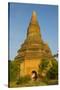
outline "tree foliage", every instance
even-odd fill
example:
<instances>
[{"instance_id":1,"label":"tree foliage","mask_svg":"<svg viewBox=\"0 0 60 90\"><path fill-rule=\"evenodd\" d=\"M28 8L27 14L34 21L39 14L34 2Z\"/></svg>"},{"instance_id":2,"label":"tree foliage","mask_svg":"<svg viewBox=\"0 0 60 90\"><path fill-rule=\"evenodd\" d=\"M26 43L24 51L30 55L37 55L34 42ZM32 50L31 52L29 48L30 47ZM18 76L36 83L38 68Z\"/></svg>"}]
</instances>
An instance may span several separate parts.
<instances>
[{"instance_id":1,"label":"tree foliage","mask_svg":"<svg viewBox=\"0 0 60 90\"><path fill-rule=\"evenodd\" d=\"M58 63L56 59L52 59L46 60L48 59L43 59L40 64L39 67L39 72L41 76L43 72L47 74L46 75L45 78L50 79L58 79Z\"/></svg>"},{"instance_id":2,"label":"tree foliage","mask_svg":"<svg viewBox=\"0 0 60 90\"><path fill-rule=\"evenodd\" d=\"M52 61L51 59L52 65L52 66L48 72L47 75L48 79L58 79L58 63L54 58Z\"/></svg>"},{"instance_id":3,"label":"tree foliage","mask_svg":"<svg viewBox=\"0 0 60 90\"><path fill-rule=\"evenodd\" d=\"M42 73L43 71L47 66L49 62L47 59L42 59L42 60L39 66L39 72Z\"/></svg>"},{"instance_id":4,"label":"tree foliage","mask_svg":"<svg viewBox=\"0 0 60 90\"><path fill-rule=\"evenodd\" d=\"M15 61L9 61L8 64L9 65L8 70L9 77L9 81L14 81L19 78L20 70L20 62L17 60L13 60Z\"/></svg>"}]
</instances>

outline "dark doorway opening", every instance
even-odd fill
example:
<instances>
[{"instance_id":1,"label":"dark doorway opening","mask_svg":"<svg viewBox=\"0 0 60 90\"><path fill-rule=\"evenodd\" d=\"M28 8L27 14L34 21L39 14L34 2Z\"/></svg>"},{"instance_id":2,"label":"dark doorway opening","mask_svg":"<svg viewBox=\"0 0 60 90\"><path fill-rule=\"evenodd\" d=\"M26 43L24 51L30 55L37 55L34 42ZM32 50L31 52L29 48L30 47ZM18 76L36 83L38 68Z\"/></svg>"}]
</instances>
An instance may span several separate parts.
<instances>
[{"instance_id":1,"label":"dark doorway opening","mask_svg":"<svg viewBox=\"0 0 60 90\"><path fill-rule=\"evenodd\" d=\"M37 73L34 69L32 72L32 77L31 75L32 79L33 80L37 80Z\"/></svg>"}]
</instances>

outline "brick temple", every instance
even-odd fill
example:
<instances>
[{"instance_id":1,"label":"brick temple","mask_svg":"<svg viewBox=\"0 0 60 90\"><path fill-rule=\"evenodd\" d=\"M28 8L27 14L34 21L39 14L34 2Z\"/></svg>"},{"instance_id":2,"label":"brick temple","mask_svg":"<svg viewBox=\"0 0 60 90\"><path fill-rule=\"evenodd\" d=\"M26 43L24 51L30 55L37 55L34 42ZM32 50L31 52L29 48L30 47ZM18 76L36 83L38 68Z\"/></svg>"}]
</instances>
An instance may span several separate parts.
<instances>
[{"instance_id":1,"label":"brick temple","mask_svg":"<svg viewBox=\"0 0 60 90\"><path fill-rule=\"evenodd\" d=\"M33 10L30 22L28 27L27 32L26 38L24 42L21 46L21 47L18 51L17 56L14 58L22 61L20 65L20 75L22 76L31 75L32 71L36 71L38 74L38 70L40 62L44 59L42 58L47 58L48 60L51 56L52 58L52 54L50 49L48 45L48 44L45 43L42 39L40 27L38 22L36 12L34 11Z\"/></svg>"}]
</instances>

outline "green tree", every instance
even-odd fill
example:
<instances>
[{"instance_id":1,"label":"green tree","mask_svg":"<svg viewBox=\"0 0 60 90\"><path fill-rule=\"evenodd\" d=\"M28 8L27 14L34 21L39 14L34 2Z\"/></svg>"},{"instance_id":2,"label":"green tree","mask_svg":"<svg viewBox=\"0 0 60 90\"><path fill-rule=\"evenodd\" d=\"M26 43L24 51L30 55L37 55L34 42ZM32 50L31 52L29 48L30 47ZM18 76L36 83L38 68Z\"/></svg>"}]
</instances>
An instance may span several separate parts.
<instances>
[{"instance_id":1,"label":"green tree","mask_svg":"<svg viewBox=\"0 0 60 90\"><path fill-rule=\"evenodd\" d=\"M47 73L47 78L50 79L58 79L58 64L57 60L53 59L52 61L51 59L52 65L52 66L48 72Z\"/></svg>"},{"instance_id":2,"label":"green tree","mask_svg":"<svg viewBox=\"0 0 60 90\"><path fill-rule=\"evenodd\" d=\"M19 60L15 60L13 61L9 61L8 63L9 67L8 65L8 70L9 78L8 78L10 83L10 81L15 81L19 78L20 74L20 61Z\"/></svg>"}]
</instances>

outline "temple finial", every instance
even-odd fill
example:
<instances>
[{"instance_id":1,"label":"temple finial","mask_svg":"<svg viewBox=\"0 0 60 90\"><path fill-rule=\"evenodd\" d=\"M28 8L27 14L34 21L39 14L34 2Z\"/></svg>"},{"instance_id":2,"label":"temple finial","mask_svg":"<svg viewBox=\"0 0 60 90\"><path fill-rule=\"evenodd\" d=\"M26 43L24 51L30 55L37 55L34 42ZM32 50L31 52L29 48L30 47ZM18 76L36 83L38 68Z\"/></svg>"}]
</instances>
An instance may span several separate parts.
<instances>
[{"instance_id":1,"label":"temple finial","mask_svg":"<svg viewBox=\"0 0 60 90\"><path fill-rule=\"evenodd\" d=\"M37 16L35 11L33 11L32 14L31 20L32 22L36 22L37 20Z\"/></svg>"},{"instance_id":2,"label":"temple finial","mask_svg":"<svg viewBox=\"0 0 60 90\"><path fill-rule=\"evenodd\" d=\"M36 16L36 12L34 10L32 13L32 16Z\"/></svg>"}]
</instances>

